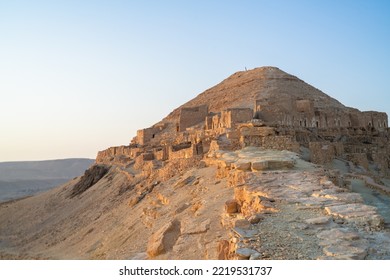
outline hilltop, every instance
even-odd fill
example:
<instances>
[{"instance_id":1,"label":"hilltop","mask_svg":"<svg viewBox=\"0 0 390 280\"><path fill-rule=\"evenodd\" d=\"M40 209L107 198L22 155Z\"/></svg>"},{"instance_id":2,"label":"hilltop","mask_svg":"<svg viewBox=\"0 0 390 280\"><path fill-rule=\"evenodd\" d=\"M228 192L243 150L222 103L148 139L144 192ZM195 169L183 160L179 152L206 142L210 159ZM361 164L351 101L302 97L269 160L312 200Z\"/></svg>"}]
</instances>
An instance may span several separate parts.
<instances>
[{"instance_id":1,"label":"hilltop","mask_svg":"<svg viewBox=\"0 0 390 280\"><path fill-rule=\"evenodd\" d=\"M205 104L209 104L209 110L213 112L220 112L229 108L253 108L255 100L272 100L273 104L277 104L281 101L284 102L291 99L314 99L316 106L327 107L345 108L341 103L312 86L306 83L295 76L289 74L275 67L264 67L256 68L252 70L236 72L225 80L200 94L196 97L174 110L165 120L174 120L178 118L182 108L199 106Z\"/></svg>"},{"instance_id":2,"label":"hilltop","mask_svg":"<svg viewBox=\"0 0 390 280\"><path fill-rule=\"evenodd\" d=\"M351 189L370 187L381 193L383 202L389 192L390 154L388 118L385 113L372 111L364 112L348 107L296 77L274 67L262 67L247 71L238 72L179 107L162 120L149 128L140 129L128 145L108 148L98 153L95 164L81 176L70 181L60 187L34 197L0 205L0 251L2 258L117 259L390 259L390 245L389 220L384 209L366 203L365 196L351 191Z\"/></svg>"}]
</instances>

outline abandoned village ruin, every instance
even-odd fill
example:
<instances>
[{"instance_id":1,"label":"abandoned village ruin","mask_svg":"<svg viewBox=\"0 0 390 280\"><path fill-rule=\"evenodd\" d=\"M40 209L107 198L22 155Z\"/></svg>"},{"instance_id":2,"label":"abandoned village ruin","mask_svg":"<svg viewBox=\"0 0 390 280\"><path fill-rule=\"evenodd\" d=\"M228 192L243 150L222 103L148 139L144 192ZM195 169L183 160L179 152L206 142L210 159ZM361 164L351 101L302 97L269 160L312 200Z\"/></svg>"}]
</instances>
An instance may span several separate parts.
<instances>
[{"instance_id":1,"label":"abandoned village ruin","mask_svg":"<svg viewBox=\"0 0 390 280\"><path fill-rule=\"evenodd\" d=\"M174 110L165 118L149 128L140 129L128 145L114 147L98 152L96 163L81 176L50 192L8 204L0 204L0 241L4 240L7 246L0 248L0 258L109 259L301 259L362 259L377 260L390 259L390 213L379 206L367 203L362 193L354 192L356 186L374 192L384 207L390 192L390 152L388 118L386 113L372 111L364 112L348 107L303 81L274 67L262 67L247 71L238 72Z\"/></svg>"},{"instance_id":2,"label":"abandoned village ruin","mask_svg":"<svg viewBox=\"0 0 390 280\"><path fill-rule=\"evenodd\" d=\"M237 107L225 108L219 111L210 109L210 104L203 104L196 106L183 106L173 113L176 118L169 117L152 127L139 130L129 146L112 147L98 153L97 163L113 164L117 163L126 165L132 162L137 166L145 171L153 169L163 165L165 161L176 159L190 159L199 160L212 151L221 149L226 150L235 150L250 146L261 147L265 149L287 150L299 153L302 148L308 149L310 161L317 164L327 164L337 157L349 161L368 170L372 167L382 176L388 176L390 165L390 147L388 143L389 132L388 127L388 118L386 113L371 111L361 112L357 109L346 107L323 93L315 89L310 93L300 92L293 88L293 92L281 91L270 94L259 93L252 102ZM258 69L252 70L252 75L258 74L269 75L274 79L289 84L304 83L298 79L272 67L265 67ZM246 71L236 75L247 75Z\"/></svg>"}]
</instances>

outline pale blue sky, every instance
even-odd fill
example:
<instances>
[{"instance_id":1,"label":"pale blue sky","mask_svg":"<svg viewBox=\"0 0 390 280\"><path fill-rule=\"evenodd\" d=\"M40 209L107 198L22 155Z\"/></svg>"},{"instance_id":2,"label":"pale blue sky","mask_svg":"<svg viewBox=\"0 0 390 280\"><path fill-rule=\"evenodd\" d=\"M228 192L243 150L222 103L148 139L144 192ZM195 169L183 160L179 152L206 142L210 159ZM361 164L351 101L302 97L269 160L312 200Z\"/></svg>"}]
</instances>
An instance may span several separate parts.
<instances>
[{"instance_id":1,"label":"pale blue sky","mask_svg":"<svg viewBox=\"0 0 390 280\"><path fill-rule=\"evenodd\" d=\"M306 81L347 105L364 110L390 111L390 1L198 1L121 1L117 0L97 1L36 1L0 0L0 161L49 159L73 157L95 157L97 151L111 146L127 144L139 128L148 127L161 119L178 106L237 71L268 65L275 66Z\"/></svg>"}]
</instances>

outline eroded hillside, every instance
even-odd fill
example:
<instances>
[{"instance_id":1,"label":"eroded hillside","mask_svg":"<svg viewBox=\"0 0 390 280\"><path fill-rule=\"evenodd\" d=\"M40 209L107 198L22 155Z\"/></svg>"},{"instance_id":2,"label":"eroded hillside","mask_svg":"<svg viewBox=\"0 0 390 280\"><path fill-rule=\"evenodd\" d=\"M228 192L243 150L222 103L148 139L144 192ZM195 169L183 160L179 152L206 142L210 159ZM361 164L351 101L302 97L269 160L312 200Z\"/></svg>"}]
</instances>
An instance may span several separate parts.
<instances>
[{"instance_id":1,"label":"eroded hillside","mask_svg":"<svg viewBox=\"0 0 390 280\"><path fill-rule=\"evenodd\" d=\"M265 67L237 73L175 110L163 120L150 128L140 129L129 145L109 148L98 153L96 164L79 177L52 191L33 197L0 205L0 250L2 258L115 259L390 259L390 237L387 217L383 217L374 206L367 205L361 194L350 192L356 181L385 195L389 190L388 182L390 157L388 121L386 114L372 111L364 112L348 107L295 77L273 67Z\"/></svg>"}]
</instances>

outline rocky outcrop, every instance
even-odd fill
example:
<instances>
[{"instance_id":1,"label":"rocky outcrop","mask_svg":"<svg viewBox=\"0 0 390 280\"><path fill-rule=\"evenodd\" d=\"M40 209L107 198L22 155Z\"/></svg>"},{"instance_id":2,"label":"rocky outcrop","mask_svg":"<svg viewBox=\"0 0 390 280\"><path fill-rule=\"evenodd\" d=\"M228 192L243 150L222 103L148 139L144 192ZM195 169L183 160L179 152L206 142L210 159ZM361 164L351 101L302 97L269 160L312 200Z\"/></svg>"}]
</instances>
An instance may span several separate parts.
<instances>
[{"instance_id":1,"label":"rocky outcrop","mask_svg":"<svg viewBox=\"0 0 390 280\"><path fill-rule=\"evenodd\" d=\"M165 253L172 248L176 241L180 233L180 221L175 220L168 223L161 228L150 237L147 248L147 253L149 257L155 257L163 253Z\"/></svg>"},{"instance_id":2,"label":"rocky outcrop","mask_svg":"<svg viewBox=\"0 0 390 280\"><path fill-rule=\"evenodd\" d=\"M84 174L81 178L79 182L78 182L73 186L72 191L70 195L70 199L71 198L75 197L83 193L95 184L103 177L106 175L109 170L109 168L103 165L93 165L92 167L86 170Z\"/></svg>"}]
</instances>

